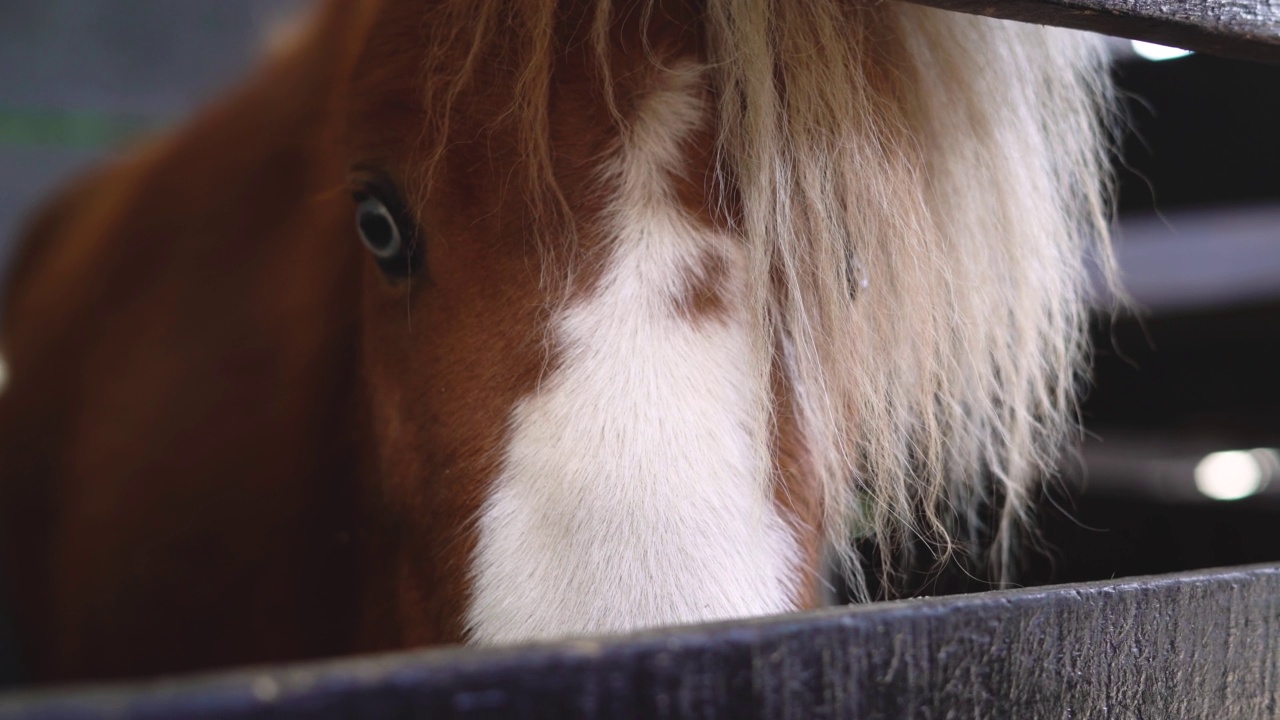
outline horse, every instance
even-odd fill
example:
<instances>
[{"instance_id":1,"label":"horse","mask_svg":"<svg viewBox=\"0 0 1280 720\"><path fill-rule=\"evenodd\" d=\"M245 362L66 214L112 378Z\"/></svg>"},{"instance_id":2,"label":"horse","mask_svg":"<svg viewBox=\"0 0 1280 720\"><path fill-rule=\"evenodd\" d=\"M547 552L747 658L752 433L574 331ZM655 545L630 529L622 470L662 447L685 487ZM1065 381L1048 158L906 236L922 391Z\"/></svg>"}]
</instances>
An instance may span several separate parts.
<instances>
[{"instance_id":1,"label":"horse","mask_svg":"<svg viewBox=\"0 0 1280 720\"><path fill-rule=\"evenodd\" d=\"M940 556L985 526L993 559L1009 556L1036 483L1074 432L1091 267L1109 262L1108 85L1104 46L1088 35L881 0L328 0L241 85L182 125L69 184L32 219L8 278L0 343L10 374L0 405L0 502L5 567L32 680L108 678L453 643L510 644L800 611L827 603L826 567L862 572L852 537L890 548L923 537Z\"/></svg>"}]
</instances>

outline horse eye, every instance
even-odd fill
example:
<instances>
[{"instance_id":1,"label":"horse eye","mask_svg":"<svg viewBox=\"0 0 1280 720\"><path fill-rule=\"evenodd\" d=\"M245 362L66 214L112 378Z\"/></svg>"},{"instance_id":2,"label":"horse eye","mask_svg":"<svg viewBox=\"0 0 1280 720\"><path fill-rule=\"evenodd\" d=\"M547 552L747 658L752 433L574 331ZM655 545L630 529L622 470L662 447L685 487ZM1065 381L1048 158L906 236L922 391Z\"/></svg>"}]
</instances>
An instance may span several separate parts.
<instances>
[{"instance_id":1,"label":"horse eye","mask_svg":"<svg viewBox=\"0 0 1280 720\"><path fill-rule=\"evenodd\" d=\"M369 195L359 202L357 209L357 226L363 242L376 258L383 260L395 257L401 250L403 242L402 234L394 218L384 203L375 197Z\"/></svg>"},{"instance_id":2,"label":"horse eye","mask_svg":"<svg viewBox=\"0 0 1280 720\"><path fill-rule=\"evenodd\" d=\"M373 191L361 191L354 194L356 202L356 226L363 243L374 257L380 268L387 276L395 278L407 277L417 269L419 264L416 228L396 198Z\"/></svg>"}]
</instances>

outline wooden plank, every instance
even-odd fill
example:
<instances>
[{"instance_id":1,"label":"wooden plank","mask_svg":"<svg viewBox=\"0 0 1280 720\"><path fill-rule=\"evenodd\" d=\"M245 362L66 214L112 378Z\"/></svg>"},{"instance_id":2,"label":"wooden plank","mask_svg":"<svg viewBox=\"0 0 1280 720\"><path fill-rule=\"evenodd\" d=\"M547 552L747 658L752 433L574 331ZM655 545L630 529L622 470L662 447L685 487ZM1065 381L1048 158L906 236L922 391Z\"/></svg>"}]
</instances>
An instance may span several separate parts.
<instances>
[{"instance_id":1,"label":"wooden plank","mask_svg":"<svg viewBox=\"0 0 1280 720\"><path fill-rule=\"evenodd\" d=\"M941 718L1210 718L1217 720L1275 717L1280 706L1280 565L1058 587L886 603L786 617L653 632L630 637L514 649L423 651L136 684L11 695L0 700L0 719L68 720L115 719L402 718Z\"/></svg>"},{"instance_id":2,"label":"wooden plank","mask_svg":"<svg viewBox=\"0 0 1280 720\"><path fill-rule=\"evenodd\" d=\"M1280 0L909 0L922 4L963 12L1028 22L1087 30L1233 58L1280 64Z\"/></svg>"}]
</instances>

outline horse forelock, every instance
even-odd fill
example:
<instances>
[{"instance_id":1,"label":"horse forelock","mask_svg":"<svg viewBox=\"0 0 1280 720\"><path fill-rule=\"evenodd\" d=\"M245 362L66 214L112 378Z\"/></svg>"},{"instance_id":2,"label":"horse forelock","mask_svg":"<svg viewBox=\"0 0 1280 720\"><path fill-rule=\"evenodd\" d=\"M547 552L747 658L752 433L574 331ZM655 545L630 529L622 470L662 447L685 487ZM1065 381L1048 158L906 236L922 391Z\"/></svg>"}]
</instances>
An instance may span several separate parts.
<instances>
[{"instance_id":1,"label":"horse forelock","mask_svg":"<svg viewBox=\"0 0 1280 720\"><path fill-rule=\"evenodd\" d=\"M757 457L779 449L779 428L789 427L792 474L816 477L822 526L836 550L861 533L892 547L918 533L944 550L990 492L984 474L1005 499L995 555L1002 559L1036 477L1051 467L1072 428L1074 395L1084 359L1086 261L1099 262L1108 273L1105 113L1109 103L1101 44L1084 35L891 3L868 5L835 1L710 0L689 25L702 40L696 63L700 101L676 101L660 115L673 136L710 127L716 192L705 195L712 221L693 222L696 209L678 206L695 192L675 191L667 223L693 223L671 235L695 238L668 267L669 334L697 344L732 326L741 354L715 366L737 386L747 432L739 438L752 481L778 490L771 512L794 531L765 555L794 603L797 524L786 513L789 482L775 482L779 463ZM480 0L440 4L424 64L426 121L421 186L429 195L457 133L474 131L467 104L480 86L501 84L502 106L482 121L489 133L509 130L521 159L511 181L526 196L553 255L564 238L577 232L573 191L565 193L551 98L566 52L584 53L609 122L635 142L618 151L609 181L623 187L605 215L610 244L586 291L562 302L548 333L577 338L582 378L551 376L514 410L504 468L549 462L536 448L538 441L572 454L561 439L523 435L530 426L572 428L576 419L608 416L599 406L576 404L593 392L611 398L608 383L588 379L606 365L622 376L628 367L595 344L613 336L588 312L619 308L620 272L641 273L628 229L658 222L653 215L621 223L629 171L644 153L688 152L677 142L635 140L648 131L643 108L666 102L620 63L619 25L654 11L655 2L624 10L607 2L582 4L572 13L552 2L514 4ZM654 77L677 78L692 71L659 43L644 47ZM509 479L499 473L490 516L514 523ZM787 536L772 520L757 528L762 538ZM706 117L690 127L681 117L696 106ZM561 261L548 264L557 273L579 270ZM659 343L656 319L644 336ZM531 579L513 571L507 583Z\"/></svg>"}]
</instances>

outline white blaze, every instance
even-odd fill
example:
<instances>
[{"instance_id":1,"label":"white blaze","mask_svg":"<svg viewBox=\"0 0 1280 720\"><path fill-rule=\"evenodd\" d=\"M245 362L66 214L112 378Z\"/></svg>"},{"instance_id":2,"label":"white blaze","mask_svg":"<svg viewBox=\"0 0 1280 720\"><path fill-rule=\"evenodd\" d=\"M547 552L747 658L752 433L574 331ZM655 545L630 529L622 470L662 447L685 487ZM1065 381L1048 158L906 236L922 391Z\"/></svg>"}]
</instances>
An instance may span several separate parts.
<instances>
[{"instance_id":1,"label":"white blaze","mask_svg":"<svg viewBox=\"0 0 1280 720\"><path fill-rule=\"evenodd\" d=\"M794 608L797 545L773 501L763 402L768 396L767 382L752 371L748 318L729 290L727 313L699 320L676 312L676 301L709 251L727 261L726 287L743 282L743 253L733 240L692 221L675 199L669 178L682 167L680 144L705 118L707 108L696 69L666 76L666 87L652 92L627 136L612 172L620 190L612 209L612 256L593 294L562 311L552 322L560 364L538 389L514 408L501 470L479 517L472 600L467 619L471 641L486 643L512 642L785 612Z\"/></svg>"}]
</instances>

